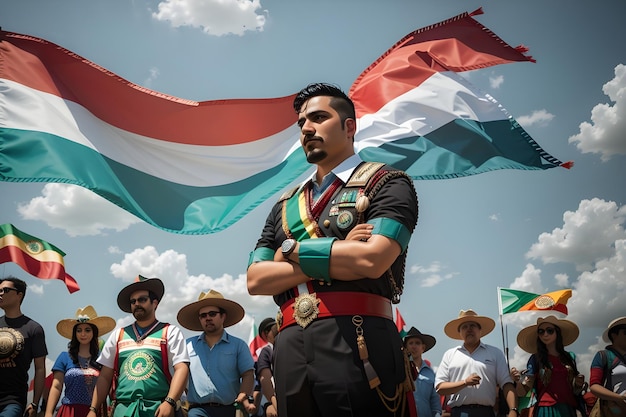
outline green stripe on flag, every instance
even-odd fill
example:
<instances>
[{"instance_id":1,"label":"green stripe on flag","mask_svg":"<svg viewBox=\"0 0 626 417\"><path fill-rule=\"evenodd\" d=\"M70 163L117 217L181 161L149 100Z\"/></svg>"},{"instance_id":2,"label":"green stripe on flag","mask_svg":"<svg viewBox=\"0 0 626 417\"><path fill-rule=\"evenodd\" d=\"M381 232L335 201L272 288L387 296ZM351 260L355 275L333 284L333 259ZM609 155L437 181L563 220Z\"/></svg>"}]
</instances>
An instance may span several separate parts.
<instances>
[{"instance_id":1,"label":"green stripe on flag","mask_svg":"<svg viewBox=\"0 0 626 417\"><path fill-rule=\"evenodd\" d=\"M502 308L502 314L517 312L522 307L531 301L539 297L539 294L530 293L522 291L510 289L505 289L499 288Z\"/></svg>"}]
</instances>

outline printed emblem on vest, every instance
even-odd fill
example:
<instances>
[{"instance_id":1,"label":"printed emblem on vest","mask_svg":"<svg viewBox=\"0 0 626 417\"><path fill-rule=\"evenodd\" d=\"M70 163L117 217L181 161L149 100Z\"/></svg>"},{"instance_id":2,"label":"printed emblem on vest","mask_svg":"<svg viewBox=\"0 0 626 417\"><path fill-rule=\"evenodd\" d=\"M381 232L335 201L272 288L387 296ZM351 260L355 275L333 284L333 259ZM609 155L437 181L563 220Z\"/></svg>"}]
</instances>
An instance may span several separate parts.
<instances>
[{"instance_id":1,"label":"printed emblem on vest","mask_svg":"<svg viewBox=\"0 0 626 417\"><path fill-rule=\"evenodd\" d=\"M6 328L0 328L0 367L15 367L16 365L13 359L21 353L24 347L24 337L20 332L12 328L4 327Z\"/></svg>"},{"instance_id":2,"label":"printed emblem on vest","mask_svg":"<svg viewBox=\"0 0 626 417\"><path fill-rule=\"evenodd\" d=\"M129 357L124 362L124 370L129 380L138 381L149 379L156 371L156 366L153 357L146 353L140 351L131 353Z\"/></svg>"},{"instance_id":3,"label":"printed emblem on vest","mask_svg":"<svg viewBox=\"0 0 626 417\"><path fill-rule=\"evenodd\" d=\"M350 211L344 210L345 211L341 211L337 217L337 225L340 229L344 230L347 229L352 226L352 225L354 221L354 217L352 213Z\"/></svg>"}]
</instances>

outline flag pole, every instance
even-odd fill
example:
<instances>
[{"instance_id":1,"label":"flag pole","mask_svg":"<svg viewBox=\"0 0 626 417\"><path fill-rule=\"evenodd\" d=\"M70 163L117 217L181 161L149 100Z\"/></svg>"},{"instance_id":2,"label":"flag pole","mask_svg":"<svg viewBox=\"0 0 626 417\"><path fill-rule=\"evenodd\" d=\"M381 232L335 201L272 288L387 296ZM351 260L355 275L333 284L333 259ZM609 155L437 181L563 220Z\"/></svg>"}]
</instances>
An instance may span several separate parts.
<instances>
[{"instance_id":1,"label":"flag pole","mask_svg":"<svg viewBox=\"0 0 626 417\"><path fill-rule=\"evenodd\" d=\"M503 350L505 354L507 365L508 366L509 366L509 362L508 347L505 342L505 333L503 321L503 310L501 296L501 287L497 286L497 290L498 306L501 331L502 338Z\"/></svg>"}]
</instances>

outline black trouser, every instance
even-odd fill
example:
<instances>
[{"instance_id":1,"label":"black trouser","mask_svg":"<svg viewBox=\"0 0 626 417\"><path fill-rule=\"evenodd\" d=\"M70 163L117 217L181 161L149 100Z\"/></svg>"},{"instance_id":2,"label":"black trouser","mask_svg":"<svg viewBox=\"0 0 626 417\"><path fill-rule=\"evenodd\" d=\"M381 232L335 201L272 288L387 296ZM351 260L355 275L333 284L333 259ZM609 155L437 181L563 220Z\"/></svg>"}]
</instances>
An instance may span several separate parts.
<instances>
[{"instance_id":1,"label":"black trouser","mask_svg":"<svg viewBox=\"0 0 626 417\"><path fill-rule=\"evenodd\" d=\"M493 406L476 405L472 404L473 405L465 405L456 407L452 407L451 412L451 417L495 417L495 411Z\"/></svg>"},{"instance_id":2,"label":"black trouser","mask_svg":"<svg viewBox=\"0 0 626 417\"><path fill-rule=\"evenodd\" d=\"M356 330L351 316L317 319L304 329L296 324L281 330L274 344L274 375L278 406L278 416L283 417L381 417L394 415L384 405L376 389L371 389L365 374L356 343ZM404 380L404 360L401 340L393 321L377 317L364 317L363 332L369 353L369 359L381 382L380 388L387 397L396 395L396 386Z\"/></svg>"}]
</instances>

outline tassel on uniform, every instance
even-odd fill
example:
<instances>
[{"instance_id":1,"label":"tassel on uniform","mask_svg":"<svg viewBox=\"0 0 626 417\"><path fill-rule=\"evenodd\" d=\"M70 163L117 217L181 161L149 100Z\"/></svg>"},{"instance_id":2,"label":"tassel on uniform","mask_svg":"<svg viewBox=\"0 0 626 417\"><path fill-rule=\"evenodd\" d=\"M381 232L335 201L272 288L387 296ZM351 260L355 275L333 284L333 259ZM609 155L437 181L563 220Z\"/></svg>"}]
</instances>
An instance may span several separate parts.
<instances>
[{"instance_id":1,"label":"tassel on uniform","mask_svg":"<svg viewBox=\"0 0 626 417\"><path fill-rule=\"evenodd\" d=\"M357 344L360 358L363 362L366 375L368 379L370 388L373 389L381 384L380 380L371 364L368 360L369 356L367 348L364 337L360 334L357 338Z\"/></svg>"}]
</instances>

